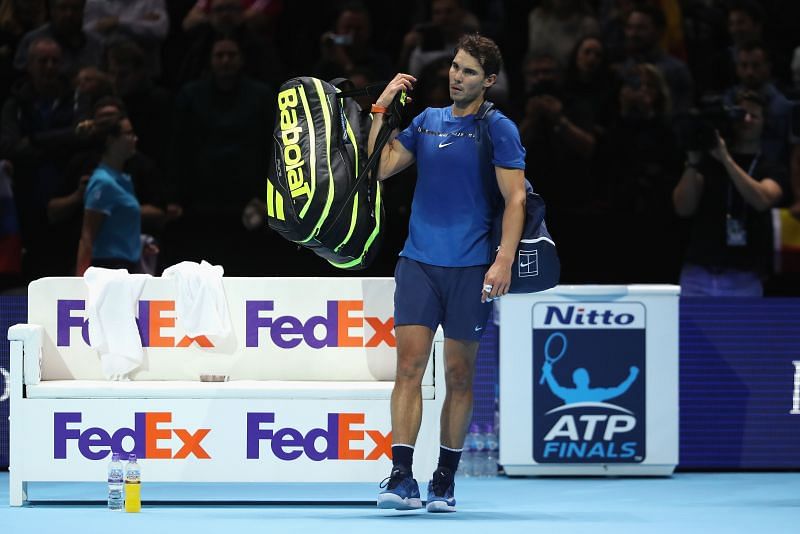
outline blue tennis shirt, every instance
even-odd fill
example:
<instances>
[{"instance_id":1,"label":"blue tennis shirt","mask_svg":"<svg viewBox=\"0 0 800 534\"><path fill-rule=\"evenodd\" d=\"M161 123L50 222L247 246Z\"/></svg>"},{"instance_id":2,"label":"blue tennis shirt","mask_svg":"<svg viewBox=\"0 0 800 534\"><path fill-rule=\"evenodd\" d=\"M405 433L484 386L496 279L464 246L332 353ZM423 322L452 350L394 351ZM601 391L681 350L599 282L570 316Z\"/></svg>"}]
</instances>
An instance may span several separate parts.
<instances>
[{"instance_id":1,"label":"blue tennis shirt","mask_svg":"<svg viewBox=\"0 0 800 534\"><path fill-rule=\"evenodd\" d=\"M91 176L84 197L86 209L100 212L106 215L94 242L92 254L93 258L125 260L131 262L138 262L141 254L141 213L140 206L135 194L130 175L119 172L106 165L101 163Z\"/></svg>"},{"instance_id":2,"label":"blue tennis shirt","mask_svg":"<svg viewBox=\"0 0 800 534\"><path fill-rule=\"evenodd\" d=\"M418 176L413 198L408 237L400 255L427 264L446 267L460 267L490 264L491 248L489 236L495 208L495 199L497 195L495 166L516 169L525 169L525 153L515 124L498 111L493 114L489 123L489 131L493 148L491 165L480 153L481 149L476 141L479 129L475 116L453 117L451 107L441 108L428 108L414 119L409 127L398 135L397 140L416 157Z\"/></svg>"}]
</instances>

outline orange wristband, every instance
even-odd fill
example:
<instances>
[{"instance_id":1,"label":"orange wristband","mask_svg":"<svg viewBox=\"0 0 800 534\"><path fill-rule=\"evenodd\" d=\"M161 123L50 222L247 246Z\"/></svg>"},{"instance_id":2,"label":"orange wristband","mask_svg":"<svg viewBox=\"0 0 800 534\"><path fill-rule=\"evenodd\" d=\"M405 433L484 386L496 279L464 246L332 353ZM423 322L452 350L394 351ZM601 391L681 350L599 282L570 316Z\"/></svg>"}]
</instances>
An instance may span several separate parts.
<instances>
[{"instance_id":1,"label":"orange wristband","mask_svg":"<svg viewBox=\"0 0 800 534\"><path fill-rule=\"evenodd\" d=\"M388 111L389 110L385 107L374 104L372 104L371 109L371 113L387 113Z\"/></svg>"}]
</instances>

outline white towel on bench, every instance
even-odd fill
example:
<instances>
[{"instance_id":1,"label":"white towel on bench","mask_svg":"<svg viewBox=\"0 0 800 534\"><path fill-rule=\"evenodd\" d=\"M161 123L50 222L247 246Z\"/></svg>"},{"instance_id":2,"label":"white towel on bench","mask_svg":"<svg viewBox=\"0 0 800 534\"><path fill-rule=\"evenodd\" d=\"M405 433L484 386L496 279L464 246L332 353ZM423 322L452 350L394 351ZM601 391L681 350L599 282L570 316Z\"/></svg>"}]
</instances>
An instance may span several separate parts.
<instances>
[{"instance_id":1,"label":"white towel on bench","mask_svg":"<svg viewBox=\"0 0 800 534\"><path fill-rule=\"evenodd\" d=\"M88 287L89 296L87 306L90 346L98 351L104 376L111 380L128 380L128 374L139 367L143 360L143 351L141 339L136 322L136 306L145 282L149 275L139 274L129 274L125 269L109 269L90 267L85 271L84 280Z\"/></svg>"},{"instance_id":2,"label":"white towel on bench","mask_svg":"<svg viewBox=\"0 0 800 534\"><path fill-rule=\"evenodd\" d=\"M226 338L231 333L231 324L222 279L225 270L220 265L212 265L204 260L200 264L189 261L183 261L164 270L162 274L163 278L175 278L177 285L176 312L176 325L189 336L194 337L202 335L218 340Z\"/></svg>"}]
</instances>

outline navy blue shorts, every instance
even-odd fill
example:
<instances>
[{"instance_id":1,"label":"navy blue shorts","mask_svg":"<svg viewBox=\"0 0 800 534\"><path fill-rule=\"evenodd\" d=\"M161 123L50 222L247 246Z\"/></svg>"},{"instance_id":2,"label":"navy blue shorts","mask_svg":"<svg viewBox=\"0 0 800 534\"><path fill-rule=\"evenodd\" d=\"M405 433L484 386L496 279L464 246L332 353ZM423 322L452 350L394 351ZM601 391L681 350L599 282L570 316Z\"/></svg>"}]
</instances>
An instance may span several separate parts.
<instances>
[{"instance_id":1,"label":"navy blue shorts","mask_svg":"<svg viewBox=\"0 0 800 534\"><path fill-rule=\"evenodd\" d=\"M470 341L480 340L491 310L491 303L481 303L481 294L484 278L489 266L451 267L442 267L425 264L404 257L400 257L395 270L394 318L395 326L410 325L423 325L435 331L441 323L446 338Z\"/></svg>"}]
</instances>

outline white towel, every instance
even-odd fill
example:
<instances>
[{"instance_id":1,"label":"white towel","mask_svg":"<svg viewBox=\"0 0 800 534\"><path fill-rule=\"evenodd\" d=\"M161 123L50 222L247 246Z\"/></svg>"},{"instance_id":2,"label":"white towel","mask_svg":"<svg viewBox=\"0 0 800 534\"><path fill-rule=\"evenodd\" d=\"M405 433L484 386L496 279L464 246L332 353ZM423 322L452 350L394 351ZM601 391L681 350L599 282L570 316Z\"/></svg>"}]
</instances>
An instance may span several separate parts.
<instances>
[{"instance_id":1,"label":"white towel","mask_svg":"<svg viewBox=\"0 0 800 534\"><path fill-rule=\"evenodd\" d=\"M177 285L176 312L176 326L191 338L203 335L219 340L225 338L231 333L231 327L228 309L222 281L224 270L220 265L212 265L204 260L200 263L185 261L169 267L163 271L162 278L175 278Z\"/></svg>"},{"instance_id":2,"label":"white towel","mask_svg":"<svg viewBox=\"0 0 800 534\"><path fill-rule=\"evenodd\" d=\"M90 267L85 271L84 280L88 287L88 311L90 344L100 355L103 374L110 380L128 380L128 374L139 367L143 360L143 350L140 336L136 321L136 307L145 282L151 276L140 274L130 274L124 269L109 269Z\"/></svg>"}]
</instances>

